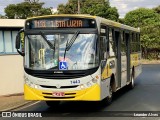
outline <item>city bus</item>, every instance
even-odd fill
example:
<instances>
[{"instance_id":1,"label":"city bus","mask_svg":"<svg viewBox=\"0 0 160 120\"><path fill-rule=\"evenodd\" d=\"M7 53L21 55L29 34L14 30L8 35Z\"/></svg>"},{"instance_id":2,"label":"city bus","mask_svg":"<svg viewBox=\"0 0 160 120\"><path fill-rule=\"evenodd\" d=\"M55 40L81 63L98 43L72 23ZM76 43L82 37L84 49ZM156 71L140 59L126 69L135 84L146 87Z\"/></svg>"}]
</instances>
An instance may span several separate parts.
<instances>
[{"instance_id":1,"label":"city bus","mask_svg":"<svg viewBox=\"0 0 160 120\"><path fill-rule=\"evenodd\" d=\"M103 101L109 105L112 101L113 93L125 86L129 88L134 88L134 80L141 72L141 58L140 35L140 30L126 25L96 16L78 14L74 15L66 14L60 15L52 15L33 17L26 20L24 28L18 32L16 39L16 48L18 53L23 56L24 60L24 96L25 100L36 100L45 101L49 107L57 106L62 101Z\"/></svg>"}]
</instances>

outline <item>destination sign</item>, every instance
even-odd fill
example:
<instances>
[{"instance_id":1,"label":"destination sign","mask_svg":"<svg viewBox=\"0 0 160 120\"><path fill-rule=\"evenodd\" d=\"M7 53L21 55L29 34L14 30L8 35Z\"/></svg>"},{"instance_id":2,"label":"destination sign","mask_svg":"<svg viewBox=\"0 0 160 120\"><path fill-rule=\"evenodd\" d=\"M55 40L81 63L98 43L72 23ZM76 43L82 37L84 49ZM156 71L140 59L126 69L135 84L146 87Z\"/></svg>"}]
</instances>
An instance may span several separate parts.
<instances>
[{"instance_id":1,"label":"destination sign","mask_svg":"<svg viewBox=\"0 0 160 120\"><path fill-rule=\"evenodd\" d=\"M61 18L63 17L59 18L59 17L57 18L48 18L38 19L28 20L26 23L26 29L31 29L46 28L94 28L96 27L96 23L95 20L91 19L77 18Z\"/></svg>"}]
</instances>

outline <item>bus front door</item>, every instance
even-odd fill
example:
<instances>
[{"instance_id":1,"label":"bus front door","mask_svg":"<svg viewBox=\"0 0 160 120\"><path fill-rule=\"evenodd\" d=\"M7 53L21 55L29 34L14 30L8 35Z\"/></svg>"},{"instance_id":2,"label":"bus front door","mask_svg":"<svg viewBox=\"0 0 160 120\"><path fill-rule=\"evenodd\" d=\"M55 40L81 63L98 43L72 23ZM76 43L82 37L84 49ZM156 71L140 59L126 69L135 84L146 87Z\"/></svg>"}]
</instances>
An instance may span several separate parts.
<instances>
[{"instance_id":1,"label":"bus front door","mask_svg":"<svg viewBox=\"0 0 160 120\"><path fill-rule=\"evenodd\" d=\"M116 68L116 85L117 89L121 87L121 48L120 44L121 46L120 36L120 32L118 31L114 31L114 36L115 44L116 48L115 46L116 51L115 49L116 53L116 57L117 61L116 65L117 63Z\"/></svg>"}]
</instances>

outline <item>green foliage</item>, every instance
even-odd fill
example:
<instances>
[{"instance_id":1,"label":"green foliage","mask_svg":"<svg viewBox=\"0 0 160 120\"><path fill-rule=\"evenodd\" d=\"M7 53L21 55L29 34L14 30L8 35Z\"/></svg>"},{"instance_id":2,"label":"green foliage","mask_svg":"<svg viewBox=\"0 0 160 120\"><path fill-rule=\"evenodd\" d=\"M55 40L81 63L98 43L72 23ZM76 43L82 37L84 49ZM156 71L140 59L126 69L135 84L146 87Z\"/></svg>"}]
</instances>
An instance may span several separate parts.
<instances>
[{"instance_id":1,"label":"green foliage","mask_svg":"<svg viewBox=\"0 0 160 120\"><path fill-rule=\"evenodd\" d=\"M146 8L140 8L135 10L134 10L127 13L125 17L125 24L135 27L140 27L145 26L149 24L150 25L155 23L159 21L159 16L154 10Z\"/></svg>"},{"instance_id":2,"label":"green foliage","mask_svg":"<svg viewBox=\"0 0 160 120\"><path fill-rule=\"evenodd\" d=\"M5 12L7 17L12 19L16 18L25 19L28 17L30 17L42 15L47 15L51 14L51 10L49 8L45 8L41 7L45 4L43 3L39 3L38 1L40 0L36 0L30 1L32 0L24 0L26 1L18 4L12 4L8 5L5 9Z\"/></svg>"},{"instance_id":3,"label":"green foliage","mask_svg":"<svg viewBox=\"0 0 160 120\"><path fill-rule=\"evenodd\" d=\"M81 8L80 13L83 14L87 14L99 16L105 18L116 21L118 21L119 14L118 13L117 9L115 7L111 7L109 3L105 0L86 0L84 1L80 0L80 6ZM77 0L69 0L67 4L66 5L62 4L59 5L57 9L58 10L58 14L77 14L78 12L78 4Z\"/></svg>"},{"instance_id":4,"label":"green foliage","mask_svg":"<svg viewBox=\"0 0 160 120\"><path fill-rule=\"evenodd\" d=\"M125 20L124 22L125 19L123 18L119 18L119 21L117 21L123 24L125 24Z\"/></svg>"},{"instance_id":5,"label":"green foliage","mask_svg":"<svg viewBox=\"0 0 160 120\"><path fill-rule=\"evenodd\" d=\"M66 5L62 4L58 5L57 11L58 9L58 14L76 14L78 10L78 8L77 1L73 0L69 0L67 4Z\"/></svg>"},{"instance_id":6,"label":"green foliage","mask_svg":"<svg viewBox=\"0 0 160 120\"><path fill-rule=\"evenodd\" d=\"M155 56L158 56L156 51L159 50L160 50L160 14L157 12L159 8L159 6L153 9L143 8L136 9L127 13L124 19L125 24L135 27L140 27L141 31L141 44L144 55L144 57L150 59L155 58ZM150 53L148 52L152 50L156 50L154 52Z\"/></svg>"},{"instance_id":7,"label":"green foliage","mask_svg":"<svg viewBox=\"0 0 160 120\"><path fill-rule=\"evenodd\" d=\"M153 9L156 13L160 14L160 5L154 8Z\"/></svg>"},{"instance_id":8,"label":"green foliage","mask_svg":"<svg viewBox=\"0 0 160 120\"><path fill-rule=\"evenodd\" d=\"M160 22L157 22L157 23L150 25L142 27L141 32L142 36L141 37L142 45L143 47L152 48L160 48Z\"/></svg>"},{"instance_id":9,"label":"green foliage","mask_svg":"<svg viewBox=\"0 0 160 120\"><path fill-rule=\"evenodd\" d=\"M0 14L0 19L6 19L6 16Z\"/></svg>"}]
</instances>

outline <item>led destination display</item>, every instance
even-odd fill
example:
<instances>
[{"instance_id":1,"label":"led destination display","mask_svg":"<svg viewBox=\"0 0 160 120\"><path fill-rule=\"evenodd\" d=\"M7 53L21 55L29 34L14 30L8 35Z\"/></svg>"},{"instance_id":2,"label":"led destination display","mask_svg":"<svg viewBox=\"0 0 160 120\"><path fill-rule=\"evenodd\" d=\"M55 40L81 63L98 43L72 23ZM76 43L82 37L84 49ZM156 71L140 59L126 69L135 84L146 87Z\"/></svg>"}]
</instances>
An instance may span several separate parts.
<instances>
[{"instance_id":1,"label":"led destination display","mask_svg":"<svg viewBox=\"0 0 160 120\"><path fill-rule=\"evenodd\" d=\"M94 28L96 27L96 23L95 20L91 19L75 18L61 18L57 17L59 18L46 18L40 19L28 20L26 23L26 28L29 29L47 28Z\"/></svg>"}]
</instances>

